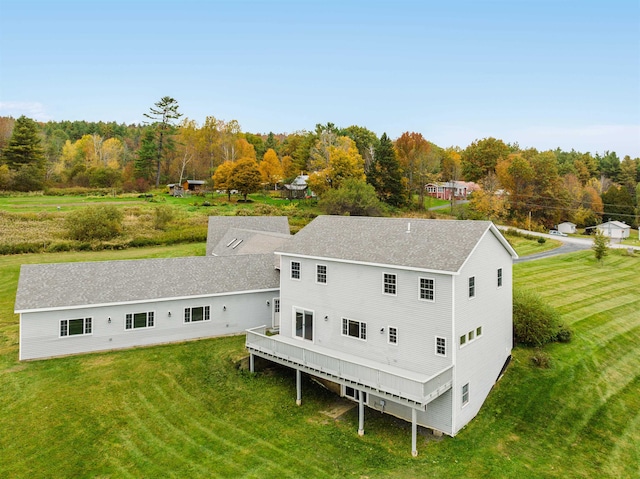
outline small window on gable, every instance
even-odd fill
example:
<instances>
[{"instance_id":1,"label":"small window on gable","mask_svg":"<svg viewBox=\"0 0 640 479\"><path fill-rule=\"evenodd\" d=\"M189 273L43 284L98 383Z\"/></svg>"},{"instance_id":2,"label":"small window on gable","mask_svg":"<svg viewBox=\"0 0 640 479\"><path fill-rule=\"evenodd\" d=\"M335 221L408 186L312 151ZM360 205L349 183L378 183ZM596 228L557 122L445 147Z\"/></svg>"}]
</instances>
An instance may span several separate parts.
<instances>
[{"instance_id":1,"label":"small window on gable","mask_svg":"<svg viewBox=\"0 0 640 479\"><path fill-rule=\"evenodd\" d=\"M397 344L398 340L397 328L395 327L389 327L388 330L388 342L391 344Z\"/></svg>"},{"instance_id":2,"label":"small window on gable","mask_svg":"<svg viewBox=\"0 0 640 479\"><path fill-rule=\"evenodd\" d=\"M499 268L497 271L497 286L498 288L502 287L503 283L503 272L502 268Z\"/></svg>"},{"instance_id":3,"label":"small window on gable","mask_svg":"<svg viewBox=\"0 0 640 479\"><path fill-rule=\"evenodd\" d=\"M435 351L436 355L442 356L446 356L446 339L442 337L436 337L436 347Z\"/></svg>"},{"instance_id":4,"label":"small window on gable","mask_svg":"<svg viewBox=\"0 0 640 479\"><path fill-rule=\"evenodd\" d=\"M420 278L420 300L433 301L435 300L435 280L430 278Z\"/></svg>"},{"instance_id":5,"label":"small window on gable","mask_svg":"<svg viewBox=\"0 0 640 479\"><path fill-rule=\"evenodd\" d=\"M316 265L317 273L316 281L317 283L326 284L327 282L327 266L325 265Z\"/></svg>"},{"instance_id":6,"label":"small window on gable","mask_svg":"<svg viewBox=\"0 0 640 479\"><path fill-rule=\"evenodd\" d=\"M383 293L391 295L396 295L397 290L396 288L397 282L397 278L395 274L384 273L384 277L383 279L384 283L383 288Z\"/></svg>"},{"instance_id":7,"label":"small window on gable","mask_svg":"<svg viewBox=\"0 0 640 479\"><path fill-rule=\"evenodd\" d=\"M291 261L291 279L294 279L299 280L301 276L301 267L300 262L295 261Z\"/></svg>"},{"instance_id":8,"label":"small window on gable","mask_svg":"<svg viewBox=\"0 0 640 479\"><path fill-rule=\"evenodd\" d=\"M476 336L478 337L482 335L482 327L480 326L476 328Z\"/></svg>"},{"instance_id":9,"label":"small window on gable","mask_svg":"<svg viewBox=\"0 0 640 479\"><path fill-rule=\"evenodd\" d=\"M476 293L475 288L475 277L473 276L468 278L468 294L469 298L474 298Z\"/></svg>"},{"instance_id":10,"label":"small window on gable","mask_svg":"<svg viewBox=\"0 0 640 479\"><path fill-rule=\"evenodd\" d=\"M469 383L466 383L466 384L462 386L462 406L465 406L469 401Z\"/></svg>"}]
</instances>

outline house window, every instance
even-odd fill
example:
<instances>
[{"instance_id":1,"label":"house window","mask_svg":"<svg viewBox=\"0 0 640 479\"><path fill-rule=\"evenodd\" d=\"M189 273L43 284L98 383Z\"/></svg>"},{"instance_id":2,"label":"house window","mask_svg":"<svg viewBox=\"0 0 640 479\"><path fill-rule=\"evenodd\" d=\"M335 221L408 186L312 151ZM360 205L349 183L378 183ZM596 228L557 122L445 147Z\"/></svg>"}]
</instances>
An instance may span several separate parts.
<instances>
[{"instance_id":1,"label":"house window","mask_svg":"<svg viewBox=\"0 0 640 479\"><path fill-rule=\"evenodd\" d=\"M396 327L389 327L388 330L388 342L391 344L397 344L398 340L397 329Z\"/></svg>"},{"instance_id":2,"label":"house window","mask_svg":"<svg viewBox=\"0 0 640 479\"><path fill-rule=\"evenodd\" d=\"M366 403L367 401L367 396L366 392L362 392L354 388L345 385L344 390L344 397L346 397L352 399L356 401L359 401L360 394L362 394L363 402Z\"/></svg>"},{"instance_id":3,"label":"house window","mask_svg":"<svg viewBox=\"0 0 640 479\"><path fill-rule=\"evenodd\" d=\"M191 322L208 321L210 320L210 306L202 306L204 307L185 308L184 313L184 322L187 323Z\"/></svg>"},{"instance_id":4,"label":"house window","mask_svg":"<svg viewBox=\"0 0 640 479\"><path fill-rule=\"evenodd\" d=\"M63 337L79 335L85 335L92 334L92 318L78 318L80 319L60 320L60 337Z\"/></svg>"},{"instance_id":5,"label":"house window","mask_svg":"<svg viewBox=\"0 0 640 479\"><path fill-rule=\"evenodd\" d=\"M473 276L468 278L468 290L469 298L474 298L475 296L475 277Z\"/></svg>"},{"instance_id":6,"label":"house window","mask_svg":"<svg viewBox=\"0 0 640 479\"><path fill-rule=\"evenodd\" d=\"M430 301L434 301L435 297L434 292L435 291L434 284L434 279L426 278L420 278L420 299Z\"/></svg>"},{"instance_id":7,"label":"house window","mask_svg":"<svg viewBox=\"0 0 640 479\"><path fill-rule=\"evenodd\" d=\"M317 283L327 284L327 269L326 265L318 265L316 266L317 272L317 277L316 279Z\"/></svg>"},{"instance_id":8,"label":"house window","mask_svg":"<svg viewBox=\"0 0 640 479\"><path fill-rule=\"evenodd\" d=\"M396 276L397 275L393 274L384 273L384 286L383 291L385 294L396 295Z\"/></svg>"},{"instance_id":9,"label":"house window","mask_svg":"<svg viewBox=\"0 0 640 479\"><path fill-rule=\"evenodd\" d=\"M143 312L139 313L130 313L126 314L125 321L125 329L130 330L130 329L147 328L154 327L154 312Z\"/></svg>"},{"instance_id":10,"label":"house window","mask_svg":"<svg viewBox=\"0 0 640 479\"><path fill-rule=\"evenodd\" d=\"M273 305L274 311L274 313L280 313L280 298L274 298L273 302L274 306Z\"/></svg>"},{"instance_id":11,"label":"house window","mask_svg":"<svg viewBox=\"0 0 640 479\"><path fill-rule=\"evenodd\" d=\"M503 273L502 268L499 268L497 271L497 286L498 288L502 287L503 283Z\"/></svg>"},{"instance_id":12,"label":"house window","mask_svg":"<svg viewBox=\"0 0 640 479\"><path fill-rule=\"evenodd\" d=\"M313 313L314 312L295 308L295 336L300 338L309 340L313 340Z\"/></svg>"},{"instance_id":13,"label":"house window","mask_svg":"<svg viewBox=\"0 0 640 479\"><path fill-rule=\"evenodd\" d=\"M442 356L446 356L446 339L442 337L436 337L436 341L435 348L436 355Z\"/></svg>"},{"instance_id":14,"label":"house window","mask_svg":"<svg viewBox=\"0 0 640 479\"><path fill-rule=\"evenodd\" d=\"M469 341L473 341L475 338L475 331L473 330L467 334L468 338Z\"/></svg>"},{"instance_id":15,"label":"house window","mask_svg":"<svg viewBox=\"0 0 640 479\"><path fill-rule=\"evenodd\" d=\"M480 337L482 334L482 328L481 326L476 328L476 337Z\"/></svg>"},{"instance_id":16,"label":"house window","mask_svg":"<svg viewBox=\"0 0 640 479\"><path fill-rule=\"evenodd\" d=\"M349 336L364 340L366 340L366 323L355 320L348 319L346 318L342 318L342 335Z\"/></svg>"},{"instance_id":17,"label":"house window","mask_svg":"<svg viewBox=\"0 0 640 479\"><path fill-rule=\"evenodd\" d=\"M294 279L299 280L301 276L301 267L300 262L292 261L291 264L291 279Z\"/></svg>"},{"instance_id":18,"label":"house window","mask_svg":"<svg viewBox=\"0 0 640 479\"><path fill-rule=\"evenodd\" d=\"M466 344L466 334L461 336L460 337L460 346L464 346L462 345Z\"/></svg>"},{"instance_id":19,"label":"house window","mask_svg":"<svg viewBox=\"0 0 640 479\"><path fill-rule=\"evenodd\" d=\"M466 384L462 386L462 406L465 406L469 401L469 383L466 383Z\"/></svg>"}]
</instances>

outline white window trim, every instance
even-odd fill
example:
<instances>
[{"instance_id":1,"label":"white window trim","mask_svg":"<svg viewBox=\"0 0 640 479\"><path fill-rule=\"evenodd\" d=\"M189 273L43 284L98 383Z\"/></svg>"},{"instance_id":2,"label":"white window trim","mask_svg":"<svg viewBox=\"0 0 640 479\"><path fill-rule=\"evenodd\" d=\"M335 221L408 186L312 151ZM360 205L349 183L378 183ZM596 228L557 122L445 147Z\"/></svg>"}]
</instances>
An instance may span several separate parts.
<instances>
[{"instance_id":1,"label":"white window trim","mask_svg":"<svg viewBox=\"0 0 640 479\"><path fill-rule=\"evenodd\" d=\"M497 289L501 289L503 287L504 283L504 270L502 267L497 269L497 274L496 279Z\"/></svg>"},{"instance_id":2,"label":"white window trim","mask_svg":"<svg viewBox=\"0 0 640 479\"><path fill-rule=\"evenodd\" d=\"M123 326L125 331L134 331L155 328L157 323L157 316L155 310L148 311L143 311L131 312L125 313L125 318ZM147 314L147 319L146 321L148 325L149 319L149 313L153 314L153 326L147 326L139 328L135 328L133 325L135 320L134 318L135 314L139 314L143 313ZM126 328L126 317L128 314L132 314L132 328Z\"/></svg>"},{"instance_id":3,"label":"white window trim","mask_svg":"<svg viewBox=\"0 0 640 479\"><path fill-rule=\"evenodd\" d=\"M480 339L483 335L483 326L478 326L474 328L473 328L469 331L463 335L459 335L459 339L463 337L465 338L465 342L462 344L459 343L459 348L461 349L474 342ZM468 336L472 333L473 333L474 337L472 339ZM478 328L482 331L478 334Z\"/></svg>"},{"instance_id":4,"label":"white window trim","mask_svg":"<svg viewBox=\"0 0 640 479\"><path fill-rule=\"evenodd\" d=\"M477 288L476 277L475 275L473 276L469 276L467 282L467 289L468 299L471 300L475 299L477 296ZM470 282L472 278L473 280L473 296L471 296L470 291Z\"/></svg>"},{"instance_id":5,"label":"white window trim","mask_svg":"<svg viewBox=\"0 0 640 479\"><path fill-rule=\"evenodd\" d=\"M447 357L447 342L445 337L440 336L436 336L434 342L434 351L436 356L445 357ZM444 341L444 347L445 353L443 354L439 353L438 350L438 340L441 339Z\"/></svg>"},{"instance_id":6,"label":"white window trim","mask_svg":"<svg viewBox=\"0 0 640 479\"><path fill-rule=\"evenodd\" d=\"M94 326L93 317L81 317L77 318L70 318L60 319L58 323L58 333L60 339L73 337L77 337L88 336L93 335ZM83 320L83 334L77 334L73 335L69 334L69 326L68 322L74 320ZM63 320L67 322L66 335L61 335L62 324ZM87 320L89 320L91 324L91 332L87 333L86 328Z\"/></svg>"},{"instance_id":7,"label":"white window trim","mask_svg":"<svg viewBox=\"0 0 640 479\"><path fill-rule=\"evenodd\" d=\"M435 295L436 297L436 282L435 278L427 277L419 277L418 282L418 299L421 301L430 302L434 303L436 300ZM430 299L422 298L422 289L421 284L423 279L428 280L432 280L433 282L433 299Z\"/></svg>"},{"instance_id":8,"label":"white window trim","mask_svg":"<svg viewBox=\"0 0 640 479\"><path fill-rule=\"evenodd\" d=\"M295 339L305 341L315 342L315 334L316 318L315 311L304 307L293 306L292 308L293 314L292 319L293 317L292 326L292 337ZM300 310L303 314L307 312L311 313L312 317L312 329L311 333L312 335L312 339L308 339L304 337L304 330L303 332L303 336L298 336L296 333L296 312Z\"/></svg>"},{"instance_id":9,"label":"white window trim","mask_svg":"<svg viewBox=\"0 0 640 479\"><path fill-rule=\"evenodd\" d=\"M199 306L195 306L187 307L183 308L183 324L202 323L207 322L211 320L211 305L201 305ZM191 318L193 317L192 310L196 308L203 308L203 321L194 321L191 319L188 321L186 321L185 312L186 308L190 310L189 317ZM208 317L207 319L207 307L208 309Z\"/></svg>"},{"instance_id":10,"label":"white window trim","mask_svg":"<svg viewBox=\"0 0 640 479\"><path fill-rule=\"evenodd\" d=\"M316 264L316 283L322 285L327 285L328 281L328 270L327 265L323 264ZM318 281L319 271L318 272L318 267L323 267L325 268L325 272L324 274L325 280L324 282Z\"/></svg>"},{"instance_id":11,"label":"white window trim","mask_svg":"<svg viewBox=\"0 0 640 479\"><path fill-rule=\"evenodd\" d=\"M470 382L467 382L462 386L461 391L461 408L463 408L467 406L470 402ZM467 388L467 399L465 403L464 399L464 389L465 385Z\"/></svg>"},{"instance_id":12,"label":"white window trim","mask_svg":"<svg viewBox=\"0 0 640 479\"><path fill-rule=\"evenodd\" d=\"M382 291L383 295L390 296L397 296L398 288L398 275L395 273L382 272ZM394 287L395 291L396 292L392 293L385 292L386 283L385 279L385 275L391 275L395 278Z\"/></svg>"},{"instance_id":13,"label":"white window trim","mask_svg":"<svg viewBox=\"0 0 640 479\"><path fill-rule=\"evenodd\" d=\"M387 343L394 346L397 346L399 342L398 328L394 326L388 326L387 329ZM396 341L394 342L391 341L391 329L395 329L395 333Z\"/></svg>"},{"instance_id":14,"label":"white window trim","mask_svg":"<svg viewBox=\"0 0 640 479\"><path fill-rule=\"evenodd\" d=\"M340 326L341 328L341 334L342 336L366 342L368 333L367 323L363 321L345 317L342 317ZM347 322L347 332L348 330L348 322L351 321L355 322L359 324L358 331L358 337L354 336L344 333L344 326L346 320ZM362 332L362 326L364 323L365 334L365 338L361 338Z\"/></svg>"},{"instance_id":15,"label":"white window trim","mask_svg":"<svg viewBox=\"0 0 640 479\"><path fill-rule=\"evenodd\" d=\"M301 262L292 260L290 262L290 279L294 280L295 281L300 281L301 279ZM293 275L294 270L293 269L293 265L295 262L298 266L298 276L296 279Z\"/></svg>"}]
</instances>

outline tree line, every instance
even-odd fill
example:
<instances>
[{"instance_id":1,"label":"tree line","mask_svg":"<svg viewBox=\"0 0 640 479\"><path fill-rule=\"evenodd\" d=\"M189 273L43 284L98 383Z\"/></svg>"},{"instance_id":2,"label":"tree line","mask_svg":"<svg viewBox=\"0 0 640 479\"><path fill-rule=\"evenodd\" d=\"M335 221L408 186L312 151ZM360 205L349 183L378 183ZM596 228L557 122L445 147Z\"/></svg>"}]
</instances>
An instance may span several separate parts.
<instances>
[{"instance_id":1,"label":"tree line","mask_svg":"<svg viewBox=\"0 0 640 479\"><path fill-rule=\"evenodd\" d=\"M308 184L318 196L336 198L336 192L356 188L360 195L374 195L377 200L391 208L425 208L426 183L463 181L476 182L482 187L473 194L469 207L457 213L463 217L509 220L531 226L550 227L562 221L571 221L580 226L590 226L604 219L615 219L637 225L640 204L640 159L626 156L621 160L614 151L596 155L574 151L524 149L495 138L478 139L463 149L457 146L441 148L417 132L406 132L394 139L361 126L339 127L332 123L318 124L313 131L302 130L287 134L243 132L237 120L225 121L209 115L202 124L183 116L175 99L167 96L160 99L143 115L145 122L129 125L106 122L67 121L38 123L28 118L0 117L0 190L32 191L50 188L80 187L111 188L129 192L146 192L151 188L188 179L207 180L211 188L247 195L262 188L271 189L280 188L302 173L309 175Z\"/></svg>"}]
</instances>

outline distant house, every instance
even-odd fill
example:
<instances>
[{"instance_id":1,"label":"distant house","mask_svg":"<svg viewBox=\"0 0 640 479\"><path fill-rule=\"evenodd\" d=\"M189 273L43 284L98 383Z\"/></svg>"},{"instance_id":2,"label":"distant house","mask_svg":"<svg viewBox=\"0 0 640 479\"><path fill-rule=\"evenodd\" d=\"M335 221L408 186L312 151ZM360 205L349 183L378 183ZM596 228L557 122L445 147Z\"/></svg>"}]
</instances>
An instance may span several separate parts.
<instances>
[{"instance_id":1,"label":"distant house","mask_svg":"<svg viewBox=\"0 0 640 479\"><path fill-rule=\"evenodd\" d=\"M251 354L296 369L297 402L301 402L301 372L335 384L342 395L359 403L359 433L364 434L364 406L412 422L412 453L416 454L416 429L419 424L454 436L475 416L509 360L512 346L512 260L518 256L494 225L484 221L453 221L386 218L319 216L279 248L281 271L279 305L280 323L279 335L267 336L263 327L247 331L247 348Z\"/></svg>"},{"instance_id":2,"label":"distant house","mask_svg":"<svg viewBox=\"0 0 640 479\"><path fill-rule=\"evenodd\" d=\"M621 240L629 237L630 233L630 226L625 223L618 221L610 221L597 225L596 228L600 233L608 237L612 240Z\"/></svg>"},{"instance_id":3,"label":"distant house","mask_svg":"<svg viewBox=\"0 0 640 479\"><path fill-rule=\"evenodd\" d=\"M201 180L186 180L182 183L182 187L185 191L196 192L196 193L201 191L204 189L205 181Z\"/></svg>"},{"instance_id":4,"label":"distant house","mask_svg":"<svg viewBox=\"0 0 640 479\"><path fill-rule=\"evenodd\" d=\"M576 232L576 224L569 222L564 222L557 225L557 230L562 233L571 234L577 233Z\"/></svg>"},{"instance_id":5,"label":"distant house","mask_svg":"<svg viewBox=\"0 0 640 479\"><path fill-rule=\"evenodd\" d=\"M303 199L314 195L309 189L307 183L309 176L300 174L289 184L285 184L281 194L283 198L292 199Z\"/></svg>"},{"instance_id":6,"label":"distant house","mask_svg":"<svg viewBox=\"0 0 640 479\"><path fill-rule=\"evenodd\" d=\"M479 186L472 182L455 181L451 182L442 182L430 183L425 186L428 195L435 198L447 200L451 200L453 198L460 200L467 199L468 195L474 191L478 190Z\"/></svg>"}]
</instances>

